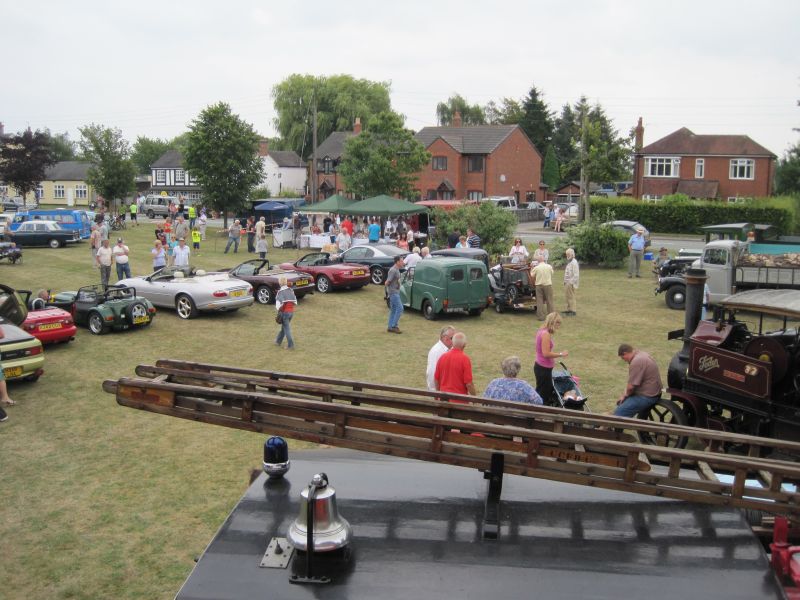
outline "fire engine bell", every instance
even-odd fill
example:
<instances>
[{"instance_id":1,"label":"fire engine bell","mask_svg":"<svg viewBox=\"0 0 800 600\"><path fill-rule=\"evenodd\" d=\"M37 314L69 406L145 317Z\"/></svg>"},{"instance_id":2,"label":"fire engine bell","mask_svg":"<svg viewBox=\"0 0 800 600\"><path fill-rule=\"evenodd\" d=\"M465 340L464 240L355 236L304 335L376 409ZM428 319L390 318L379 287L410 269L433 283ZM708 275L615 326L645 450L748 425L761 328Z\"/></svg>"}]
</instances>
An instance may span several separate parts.
<instances>
[{"instance_id":1,"label":"fire engine bell","mask_svg":"<svg viewBox=\"0 0 800 600\"><path fill-rule=\"evenodd\" d=\"M296 549L303 551L307 550L308 531L309 495L312 495L313 511L313 552L328 552L342 548L349 544L352 533L351 525L338 513L335 490L328 482L327 476L323 473L314 475L310 485L301 492L301 500L298 518L292 523L287 534L287 538Z\"/></svg>"}]
</instances>

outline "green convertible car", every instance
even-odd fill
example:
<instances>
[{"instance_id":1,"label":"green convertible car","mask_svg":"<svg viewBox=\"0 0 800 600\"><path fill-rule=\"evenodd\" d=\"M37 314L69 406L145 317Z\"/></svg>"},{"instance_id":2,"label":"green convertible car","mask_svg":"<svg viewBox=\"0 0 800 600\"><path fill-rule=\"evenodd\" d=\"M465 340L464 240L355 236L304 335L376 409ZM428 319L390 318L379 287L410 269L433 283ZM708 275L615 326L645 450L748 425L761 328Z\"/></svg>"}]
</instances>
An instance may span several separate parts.
<instances>
[{"instance_id":1,"label":"green convertible car","mask_svg":"<svg viewBox=\"0 0 800 600\"><path fill-rule=\"evenodd\" d=\"M121 330L149 326L156 315L156 308L148 299L136 295L136 288L125 286L111 286L105 289L99 285L81 287L77 292L71 291L58 293L51 303L72 313L76 324L86 326L94 334L99 335L111 330Z\"/></svg>"}]
</instances>

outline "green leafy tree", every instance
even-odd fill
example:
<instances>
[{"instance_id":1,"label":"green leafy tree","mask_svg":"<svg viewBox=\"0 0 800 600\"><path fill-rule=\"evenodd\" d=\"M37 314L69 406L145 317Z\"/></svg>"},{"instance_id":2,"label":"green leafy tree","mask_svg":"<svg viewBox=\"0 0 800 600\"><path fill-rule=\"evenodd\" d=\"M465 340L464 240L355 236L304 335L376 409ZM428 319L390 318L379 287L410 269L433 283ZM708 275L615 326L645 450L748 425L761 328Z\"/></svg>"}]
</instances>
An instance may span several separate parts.
<instances>
[{"instance_id":1,"label":"green leafy tree","mask_svg":"<svg viewBox=\"0 0 800 600\"><path fill-rule=\"evenodd\" d=\"M549 144L546 151L542 173L542 182L548 185L549 191L553 191L557 188L560 181L559 165L553 145Z\"/></svg>"},{"instance_id":2,"label":"green leafy tree","mask_svg":"<svg viewBox=\"0 0 800 600\"><path fill-rule=\"evenodd\" d=\"M484 108L487 124L496 124L505 125L518 124L523 117L523 110L521 104L515 99L506 97L501 100L500 106L493 100L488 103Z\"/></svg>"},{"instance_id":3,"label":"green leafy tree","mask_svg":"<svg viewBox=\"0 0 800 600\"><path fill-rule=\"evenodd\" d=\"M271 197L271 192L268 187L264 186L259 186L251 189L248 196L250 201L254 201L263 199L267 199Z\"/></svg>"},{"instance_id":4,"label":"green leafy tree","mask_svg":"<svg viewBox=\"0 0 800 600\"><path fill-rule=\"evenodd\" d=\"M79 129L82 137L79 144L83 157L92 164L87 174L87 183L94 187L103 198L111 201L124 198L127 194L135 189L134 177L137 171L130 158L130 150L128 142L122 137L122 132L117 128L107 128L97 124L92 124Z\"/></svg>"},{"instance_id":5,"label":"green leafy tree","mask_svg":"<svg viewBox=\"0 0 800 600\"><path fill-rule=\"evenodd\" d=\"M443 126L448 126L453 124L453 119L456 112L461 114L462 125L481 125L486 123L486 116L482 107L479 104L471 105L459 94L455 94L446 101L438 103L436 109L438 123Z\"/></svg>"},{"instance_id":6,"label":"green leafy tree","mask_svg":"<svg viewBox=\"0 0 800 600\"><path fill-rule=\"evenodd\" d=\"M67 132L55 134L52 134L49 130L45 130L49 136L55 162L66 161L73 161L77 159L76 144L75 142L69 139L69 135Z\"/></svg>"},{"instance_id":7,"label":"green leafy tree","mask_svg":"<svg viewBox=\"0 0 800 600\"><path fill-rule=\"evenodd\" d=\"M562 108L561 114L555 121L555 128L553 136L553 145L560 168L560 183L576 180L579 176L578 155L576 140L578 130L575 115L570 104L565 104Z\"/></svg>"},{"instance_id":8,"label":"green leafy tree","mask_svg":"<svg viewBox=\"0 0 800 600\"><path fill-rule=\"evenodd\" d=\"M136 168L138 174L151 174L151 165L157 161L166 151L173 147L170 142L156 138L152 139L144 136L138 136L136 141L133 146L131 158Z\"/></svg>"},{"instance_id":9,"label":"green leafy tree","mask_svg":"<svg viewBox=\"0 0 800 600\"><path fill-rule=\"evenodd\" d=\"M539 151L542 152L549 146L552 141L555 129L553 115L544 101L542 95L535 86L532 86L527 96L522 103L522 117L518 123Z\"/></svg>"},{"instance_id":10,"label":"green leafy tree","mask_svg":"<svg viewBox=\"0 0 800 600\"><path fill-rule=\"evenodd\" d=\"M432 219L436 226L435 233L436 244L441 247L446 247L448 233L457 230L464 234L468 228L472 228L480 237L482 247L492 256L499 256L507 253L511 246L517 221L512 212L499 207L491 202L482 202L477 205L467 205L461 206L451 211L444 211L440 209L434 209Z\"/></svg>"},{"instance_id":11,"label":"green leafy tree","mask_svg":"<svg viewBox=\"0 0 800 600\"><path fill-rule=\"evenodd\" d=\"M787 150L783 158L779 159L776 170L775 183L775 189L777 194L800 194L800 142Z\"/></svg>"},{"instance_id":12,"label":"green leafy tree","mask_svg":"<svg viewBox=\"0 0 800 600\"><path fill-rule=\"evenodd\" d=\"M403 117L392 112L384 112L373 117L360 135L351 137L346 141L342 160L338 171L350 192L362 197L368 197L381 194L396 195L408 199L413 194L417 174L430 159L430 155L421 144L413 136L412 132L404 128Z\"/></svg>"},{"instance_id":13,"label":"green leafy tree","mask_svg":"<svg viewBox=\"0 0 800 600\"><path fill-rule=\"evenodd\" d=\"M364 79L356 79L349 75L319 76L293 74L272 88L276 116L274 125L286 150L293 150L306 161L312 155L313 117L315 106L317 113L317 140L322 143L333 131L351 131L356 117L364 123L378 113L391 110L389 82L375 82Z\"/></svg>"},{"instance_id":14,"label":"green leafy tree","mask_svg":"<svg viewBox=\"0 0 800 600\"><path fill-rule=\"evenodd\" d=\"M184 158L187 170L195 176L204 193L204 202L224 214L224 224L227 228L227 211L239 211L244 207L251 189L263 180L262 162L258 155L258 143L260 138L251 125L232 113L229 104L221 102L205 108L193 122L189 130Z\"/></svg>"},{"instance_id":15,"label":"green leafy tree","mask_svg":"<svg viewBox=\"0 0 800 600\"><path fill-rule=\"evenodd\" d=\"M19 194L24 198L35 189L44 178L47 167L55 163L50 136L45 132L39 131L33 132L29 128L22 133L5 137L0 140L0 174L5 182L12 184Z\"/></svg>"}]
</instances>

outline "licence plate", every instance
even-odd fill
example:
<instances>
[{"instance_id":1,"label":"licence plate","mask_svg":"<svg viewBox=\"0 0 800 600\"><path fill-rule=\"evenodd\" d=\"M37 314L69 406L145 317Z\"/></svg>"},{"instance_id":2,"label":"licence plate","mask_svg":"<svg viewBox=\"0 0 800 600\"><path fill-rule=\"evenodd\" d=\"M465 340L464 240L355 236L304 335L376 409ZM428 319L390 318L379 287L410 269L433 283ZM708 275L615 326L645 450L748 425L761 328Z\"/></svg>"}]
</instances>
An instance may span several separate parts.
<instances>
[{"instance_id":1,"label":"licence plate","mask_svg":"<svg viewBox=\"0 0 800 600\"><path fill-rule=\"evenodd\" d=\"M62 328L62 324L60 323L51 323L49 324L44 324L39 326L39 330L42 331L58 329Z\"/></svg>"},{"instance_id":2,"label":"licence plate","mask_svg":"<svg viewBox=\"0 0 800 600\"><path fill-rule=\"evenodd\" d=\"M365 271L363 270L355 270L357 271L353 271L353 275L356 276L360 276L365 274Z\"/></svg>"},{"instance_id":3,"label":"licence plate","mask_svg":"<svg viewBox=\"0 0 800 600\"><path fill-rule=\"evenodd\" d=\"M23 373L23 367L9 367L4 369L4 378L12 378L21 376Z\"/></svg>"},{"instance_id":4,"label":"licence plate","mask_svg":"<svg viewBox=\"0 0 800 600\"><path fill-rule=\"evenodd\" d=\"M149 316L138 316L140 317L135 317L133 321L134 323L135 324L141 324L149 322L150 319Z\"/></svg>"},{"instance_id":5,"label":"licence plate","mask_svg":"<svg viewBox=\"0 0 800 600\"><path fill-rule=\"evenodd\" d=\"M295 284L297 286L304 286L309 284L309 280L305 279L301 279L303 280L297 280Z\"/></svg>"},{"instance_id":6,"label":"licence plate","mask_svg":"<svg viewBox=\"0 0 800 600\"><path fill-rule=\"evenodd\" d=\"M235 297L243 296L245 294L244 290L235 290L230 293L230 296Z\"/></svg>"}]
</instances>

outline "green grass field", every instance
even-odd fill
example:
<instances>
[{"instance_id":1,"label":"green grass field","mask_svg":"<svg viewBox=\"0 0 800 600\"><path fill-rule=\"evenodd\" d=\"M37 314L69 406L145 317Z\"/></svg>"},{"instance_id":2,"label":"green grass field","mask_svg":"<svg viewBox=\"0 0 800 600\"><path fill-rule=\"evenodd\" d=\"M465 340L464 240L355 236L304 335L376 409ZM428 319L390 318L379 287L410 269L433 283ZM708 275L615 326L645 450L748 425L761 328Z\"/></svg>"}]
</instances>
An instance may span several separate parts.
<instances>
[{"instance_id":1,"label":"green grass field","mask_svg":"<svg viewBox=\"0 0 800 600\"><path fill-rule=\"evenodd\" d=\"M457 316L432 323L411 310L402 315L400 336L386 333L387 310L380 287L371 285L359 291L316 294L302 300L292 324L297 347L293 353L275 346L274 308L257 305L231 314L207 315L183 322L171 310L160 310L152 326L144 330L94 336L82 328L74 342L46 349L45 375L36 383L10 384L10 394L19 404L8 409L10 420L0 425L0 562L4 576L0 597L9 599L98 598L172 598L224 518L247 487L249 469L260 466L263 436L123 409L100 388L103 380L132 375L137 364L168 358L221 363L423 387L427 352L443 324L450 323L466 333L478 391L500 374L499 361L513 353L522 357L524 377L533 383L534 336L539 324L532 313L498 314L489 309L479 318ZM565 362L579 378L593 412L608 411L624 386L628 367L615 353L623 340L652 353L666 375L666 365L680 343L667 341L666 332L683 327L683 314L666 308L663 298L653 296L654 279L650 273L629 281L624 272L582 269L577 318L565 318L555 346L570 353ZM19 288L65 290L99 282L99 272L91 266L88 243L63 249L25 249L23 264L0 264L0 282ZM248 253L223 255L224 237L210 236L191 263L206 270L231 267L248 258ZM146 224L122 233L131 248L133 274L149 273L153 225ZM304 251L270 249L272 263L298 258ZM556 285L556 305L563 311L563 291ZM290 440L290 449L307 446Z\"/></svg>"}]
</instances>

